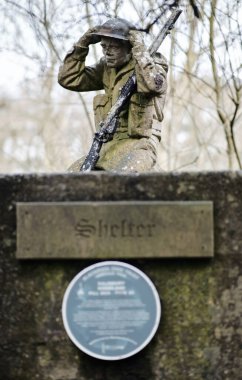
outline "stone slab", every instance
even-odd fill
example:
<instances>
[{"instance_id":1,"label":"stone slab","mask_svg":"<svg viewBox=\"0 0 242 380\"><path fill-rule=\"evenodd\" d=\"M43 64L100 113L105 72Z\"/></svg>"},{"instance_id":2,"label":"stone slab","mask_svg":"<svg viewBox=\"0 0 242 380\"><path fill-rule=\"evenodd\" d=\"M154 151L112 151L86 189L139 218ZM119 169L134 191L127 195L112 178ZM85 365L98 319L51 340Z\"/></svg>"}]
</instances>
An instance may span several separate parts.
<instances>
[{"instance_id":1,"label":"stone slab","mask_svg":"<svg viewBox=\"0 0 242 380\"><path fill-rule=\"evenodd\" d=\"M154 201L120 201L94 202L33 202L17 203L17 259L67 259L90 258L104 259L111 258L139 258L212 257L214 253L213 229L213 203L209 201L177 201L172 202Z\"/></svg>"}]
</instances>

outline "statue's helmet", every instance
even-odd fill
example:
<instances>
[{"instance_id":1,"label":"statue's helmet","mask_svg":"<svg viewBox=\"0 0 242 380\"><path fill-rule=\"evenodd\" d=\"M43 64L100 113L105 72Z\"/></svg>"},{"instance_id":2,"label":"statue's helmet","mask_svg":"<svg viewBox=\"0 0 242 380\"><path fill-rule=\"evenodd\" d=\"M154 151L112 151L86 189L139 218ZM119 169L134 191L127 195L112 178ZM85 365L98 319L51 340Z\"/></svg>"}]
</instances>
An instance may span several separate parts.
<instances>
[{"instance_id":1,"label":"statue's helmet","mask_svg":"<svg viewBox=\"0 0 242 380\"><path fill-rule=\"evenodd\" d=\"M128 21L121 18L111 18L99 27L99 30L93 34L101 36L114 38L124 40L129 40L128 35L129 37L129 31L132 29L136 29L136 28L133 24Z\"/></svg>"}]
</instances>

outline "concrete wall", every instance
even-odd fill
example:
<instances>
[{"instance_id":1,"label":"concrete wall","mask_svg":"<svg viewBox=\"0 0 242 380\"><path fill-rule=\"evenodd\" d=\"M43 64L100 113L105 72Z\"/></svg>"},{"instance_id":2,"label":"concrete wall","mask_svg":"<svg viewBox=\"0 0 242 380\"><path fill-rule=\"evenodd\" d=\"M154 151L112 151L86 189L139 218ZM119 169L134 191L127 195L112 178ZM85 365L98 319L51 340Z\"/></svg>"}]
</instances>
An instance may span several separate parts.
<instances>
[{"instance_id":1,"label":"concrete wall","mask_svg":"<svg viewBox=\"0 0 242 380\"><path fill-rule=\"evenodd\" d=\"M214 173L152 174L145 175L122 176L105 173L45 175L0 176L0 297L1 301L0 378L4 380L133 380L240 380L242 376L242 197L242 172L218 172ZM16 245L16 201L81 201L84 200L162 200L166 201L181 200L210 200L214 201L215 241L215 259L133 260L127 261L146 273L153 280L163 301L163 317L156 336L144 350L131 358L115 362L107 362L92 358L81 352L72 344L63 328L61 317L61 305L64 292L71 279L83 268L95 262L94 260L17 261L15 257Z\"/></svg>"}]
</instances>

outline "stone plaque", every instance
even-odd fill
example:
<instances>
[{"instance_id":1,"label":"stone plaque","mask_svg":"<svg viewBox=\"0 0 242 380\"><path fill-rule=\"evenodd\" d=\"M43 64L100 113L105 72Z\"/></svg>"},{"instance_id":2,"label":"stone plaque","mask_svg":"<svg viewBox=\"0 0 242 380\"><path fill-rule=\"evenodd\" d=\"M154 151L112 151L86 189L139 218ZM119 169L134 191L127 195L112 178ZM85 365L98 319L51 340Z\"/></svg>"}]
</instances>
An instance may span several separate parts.
<instances>
[{"instance_id":1,"label":"stone plaque","mask_svg":"<svg viewBox=\"0 0 242 380\"><path fill-rule=\"evenodd\" d=\"M107 360L119 360L132 356L144 348L150 341L153 337L158 327L161 314L161 307L158 293L150 279L142 272L133 266L122 262L112 261L108 261L92 265L82 271L72 280L67 289L64 296L62 308L62 313L64 326L69 337L76 346L84 352L96 358Z\"/></svg>"},{"instance_id":2,"label":"stone plaque","mask_svg":"<svg viewBox=\"0 0 242 380\"><path fill-rule=\"evenodd\" d=\"M212 202L173 202L151 201L119 201L117 202L103 202L21 203L17 203L17 258L41 258L45 259L50 258L100 258L189 257L213 257L213 207Z\"/></svg>"}]
</instances>

